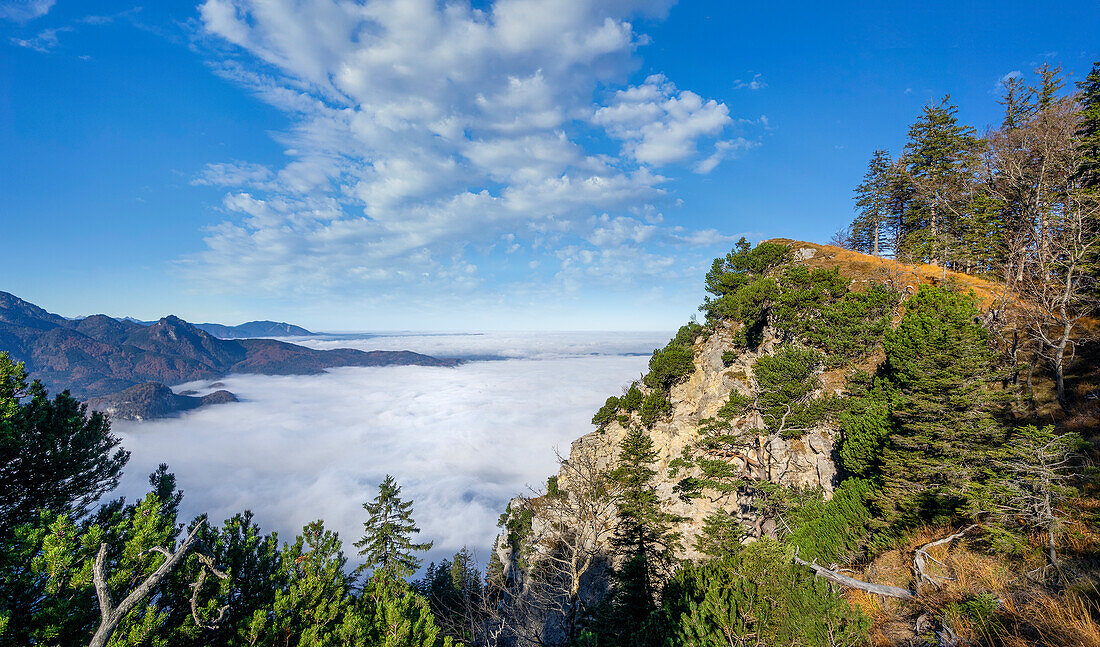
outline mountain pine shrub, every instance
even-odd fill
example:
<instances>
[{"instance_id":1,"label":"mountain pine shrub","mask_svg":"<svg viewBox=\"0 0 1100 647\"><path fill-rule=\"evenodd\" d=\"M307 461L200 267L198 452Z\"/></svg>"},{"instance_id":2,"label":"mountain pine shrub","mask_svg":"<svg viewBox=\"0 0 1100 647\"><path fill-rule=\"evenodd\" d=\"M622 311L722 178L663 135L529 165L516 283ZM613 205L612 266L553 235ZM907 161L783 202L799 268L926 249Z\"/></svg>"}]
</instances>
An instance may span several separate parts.
<instances>
[{"instance_id":1,"label":"mountain pine shrub","mask_svg":"<svg viewBox=\"0 0 1100 647\"><path fill-rule=\"evenodd\" d=\"M857 609L851 608L838 591L803 567L795 565L791 559L790 549L770 539L762 539L738 550L734 555L700 564L685 565L674 576L663 591L661 613L665 620L668 644L716 647L739 644L829 646L866 644L870 620Z\"/></svg>"}]
</instances>

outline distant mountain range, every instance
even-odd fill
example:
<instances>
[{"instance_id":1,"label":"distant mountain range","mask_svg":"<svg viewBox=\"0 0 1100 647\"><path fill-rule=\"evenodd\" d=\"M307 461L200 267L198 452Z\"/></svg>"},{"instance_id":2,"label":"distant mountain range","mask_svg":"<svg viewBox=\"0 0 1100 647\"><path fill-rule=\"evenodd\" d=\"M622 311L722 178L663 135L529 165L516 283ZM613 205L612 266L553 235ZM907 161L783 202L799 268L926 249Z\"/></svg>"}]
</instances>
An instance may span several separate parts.
<instances>
[{"instance_id":1,"label":"distant mountain range","mask_svg":"<svg viewBox=\"0 0 1100 647\"><path fill-rule=\"evenodd\" d=\"M230 326L214 323L205 323L195 324L196 327L222 339L231 339L273 337L297 337L312 336L314 333L302 327L282 322L265 321L249 322L235 326Z\"/></svg>"},{"instance_id":2,"label":"distant mountain range","mask_svg":"<svg viewBox=\"0 0 1100 647\"><path fill-rule=\"evenodd\" d=\"M0 291L0 351L8 351L15 360L24 362L31 377L42 382L52 392L68 390L79 399L93 399L104 411L115 401L128 403L115 409L118 417L157 417L158 410L190 408L191 401L164 397L164 392L153 387L206 379L213 380L232 373L280 375L315 374L332 367L402 365L455 366L458 360L437 358L408 351L362 351L351 349L317 350L270 339L244 338L222 339L171 314L150 325L98 315L71 320L52 313L8 293ZM245 336L262 331L281 336L308 335L310 331L291 325L272 322L255 322L232 327L210 324L229 335ZM119 392L151 382L155 386L125 394ZM133 415L119 415L124 409Z\"/></svg>"},{"instance_id":3,"label":"distant mountain range","mask_svg":"<svg viewBox=\"0 0 1100 647\"><path fill-rule=\"evenodd\" d=\"M200 323L192 325L221 339L266 338L277 337L298 337L313 336L317 334L302 327L287 323L264 320L265 321L253 321L234 326L215 323ZM157 321L145 321L126 317L119 320L145 326L154 325Z\"/></svg>"}]
</instances>

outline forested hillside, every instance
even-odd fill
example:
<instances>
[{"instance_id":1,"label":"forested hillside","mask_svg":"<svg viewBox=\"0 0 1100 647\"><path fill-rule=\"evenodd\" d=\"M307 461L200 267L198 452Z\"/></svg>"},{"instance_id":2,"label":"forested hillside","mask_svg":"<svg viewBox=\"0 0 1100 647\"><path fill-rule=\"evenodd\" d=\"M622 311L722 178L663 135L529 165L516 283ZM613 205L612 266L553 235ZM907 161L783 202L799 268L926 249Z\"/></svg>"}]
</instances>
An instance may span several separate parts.
<instances>
[{"instance_id":1,"label":"forested hillside","mask_svg":"<svg viewBox=\"0 0 1100 647\"><path fill-rule=\"evenodd\" d=\"M897 162L878 152L857 194L858 218L835 246L780 240L738 244L707 272L702 312L652 355L647 373L608 398L542 489L515 497L500 517L500 535L483 574L468 549L423 569L413 505L389 476L363 506L363 536L347 546L318 519L289 542L261 530L247 510L227 521L177 518L182 495L167 465L150 475L150 493L136 503L111 498L128 459L106 417L28 380L26 367L0 353L0 645L35 645L496 646L1100 645L1100 489L1095 468L1100 414L1096 313L1100 206L1100 67L1099 63L1073 93L1050 68L1041 71L1034 88L1008 80L1005 124L981 137L958 121L948 100L927 106Z\"/></svg>"}]
</instances>

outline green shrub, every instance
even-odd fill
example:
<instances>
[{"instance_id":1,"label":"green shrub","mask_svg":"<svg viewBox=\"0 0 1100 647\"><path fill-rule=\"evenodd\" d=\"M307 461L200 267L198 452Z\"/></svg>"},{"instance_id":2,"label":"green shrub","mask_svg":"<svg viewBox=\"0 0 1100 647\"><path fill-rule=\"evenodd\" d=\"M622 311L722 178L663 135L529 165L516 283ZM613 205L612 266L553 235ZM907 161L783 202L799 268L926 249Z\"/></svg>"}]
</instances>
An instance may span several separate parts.
<instances>
[{"instance_id":1,"label":"green shrub","mask_svg":"<svg viewBox=\"0 0 1100 647\"><path fill-rule=\"evenodd\" d=\"M1001 624L997 617L998 603L996 596L991 593L982 593L962 601L949 604L945 609L945 616L948 621L956 620L965 620L971 625L977 634L984 636L990 636L998 634L1002 628Z\"/></svg>"},{"instance_id":2,"label":"green shrub","mask_svg":"<svg viewBox=\"0 0 1100 647\"><path fill-rule=\"evenodd\" d=\"M826 503L818 490L815 500L808 501L788 515L788 522L792 529L785 543L798 547L800 556L808 561L816 559L823 563L849 562L860 552L863 544L869 533L868 525L873 515L866 504L875 489L869 480L852 478L843 481L833 494L833 498Z\"/></svg>"},{"instance_id":3,"label":"green shrub","mask_svg":"<svg viewBox=\"0 0 1100 647\"><path fill-rule=\"evenodd\" d=\"M837 414L836 423L841 431L841 438L838 453L840 467L850 475L858 477L871 477L877 473L881 463L883 449L891 428L889 395L886 384L864 371L856 371L849 378L847 388L848 396L842 400L843 409Z\"/></svg>"},{"instance_id":4,"label":"green shrub","mask_svg":"<svg viewBox=\"0 0 1100 647\"><path fill-rule=\"evenodd\" d=\"M679 382L694 371L694 352L693 348L695 340L703 331L703 327L696 323L692 322L681 327L672 340L662 349L655 350L649 362L649 371L643 380L646 385L653 389L669 390L671 386Z\"/></svg>"},{"instance_id":5,"label":"green shrub","mask_svg":"<svg viewBox=\"0 0 1100 647\"><path fill-rule=\"evenodd\" d=\"M561 497L565 495L565 491L560 488L557 476L550 476L547 480L546 494L550 497Z\"/></svg>"},{"instance_id":6,"label":"green shrub","mask_svg":"<svg viewBox=\"0 0 1100 647\"><path fill-rule=\"evenodd\" d=\"M817 350L797 348L788 345L781 347L774 355L758 357L752 368L761 391L757 403L765 422L766 428L770 433L781 432L782 436L788 438L801 436L819 419L824 411L823 402L810 400L810 394L821 385L816 374L825 357Z\"/></svg>"},{"instance_id":7,"label":"green shrub","mask_svg":"<svg viewBox=\"0 0 1100 647\"><path fill-rule=\"evenodd\" d=\"M728 421L741 416L745 414L753 403L753 399L736 391L731 391L725 404L718 410L717 415L720 419Z\"/></svg>"},{"instance_id":8,"label":"green shrub","mask_svg":"<svg viewBox=\"0 0 1100 647\"><path fill-rule=\"evenodd\" d=\"M636 383L632 383L630 387L621 399L619 404L623 410L630 412L638 411L642 404L644 396Z\"/></svg>"},{"instance_id":9,"label":"green shrub","mask_svg":"<svg viewBox=\"0 0 1100 647\"><path fill-rule=\"evenodd\" d=\"M826 646L841 645L861 645L867 643L870 621L857 609L852 609L836 590L805 568L794 564L787 549L770 539L762 539L738 550L734 555L697 565L686 565L676 573L663 592L661 613L664 617L668 644L713 647L741 644Z\"/></svg>"},{"instance_id":10,"label":"green shrub","mask_svg":"<svg viewBox=\"0 0 1100 647\"><path fill-rule=\"evenodd\" d=\"M802 265L795 265L783 272L780 278L781 294L775 309L777 326L785 326L794 324L808 315L813 315L825 305L847 294L849 281L839 274L839 268L826 269L818 268L812 270Z\"/></svg>"},{"instance_id":11,"label":"green shrub","mask_svg":"<svg viewBox=\"0 0 1100 647\"><path fill-rule=\"evenodd\" d=\"M592 418L591 423L601 428L610 422L615 419L617 413L620 406L620 399L614 396L610 396L605 403Z\"/></svg>"},{"instance_id":12,"label":"green shrub","mask_svg":"<svg viewBox=\"0 0 1100 647\"><path fill-rule=\"evenodd\" d=\"M753 348L759 344L762 330L767 320L767 310L779 295L778 287L774 279L768 277L768 272L790 260L790 250L784 245L773 243L761 243L752 249L743 237L731 252L723 258L716 259L706 277L706 289L709 294L700 308L705 312L708 322L734 318L744 324L738 334L742 343Z\"/></svg>"},{"instance_id":13,"label":"green shrub","mask_svg":"<svg viewBox=\"0 0 1100 647\"><path fill-rule=\"evenodd\" d=\"M721 358L722 360L723 366L728 367L732 365L736 360L740 356L738 352L730 350L731 351L724 351Z\"/></svg>"},{"instance_id":14,"label":"green shrub","mask_svg":"<svg viewBox=\"0 0 1100 647\"><path fill-rule=\"evenodd\" d=\"M830 357L830 363L836 365L868 355L882 340L885 333L889 328L891 316L900 299L899 292L885 286L875 286L862 292L850 292L837 301L822 306L815 316L805 316L795 319L792 328L803 343L823 349Z\"/></svg>"},{"instance_id":15,"label":"green shrub","mask_svg":"<svg viewBox=\"0 0 1100 647\"><path fill-rule=\"evenodd\" d=\"M668 399L666 393L662 391L651 391L644 399L640 412L640 417L641 421L648 429L660 418L671 412L671 404Z\"/></svg>"},{"instance_id":16,"label":"green shrub","mask_svg":"<svg viewBox=\"0 0 1100 647\"><path fill-rule=\"evenodd\" d=\"M704 519L704 524L694 544L694 548L698 551L713 558L725 557L735 554L741 547L741 541L747 536L747 532L736 517L724 511L719 511L707 515Z\"/></svg>"}]
</instances>

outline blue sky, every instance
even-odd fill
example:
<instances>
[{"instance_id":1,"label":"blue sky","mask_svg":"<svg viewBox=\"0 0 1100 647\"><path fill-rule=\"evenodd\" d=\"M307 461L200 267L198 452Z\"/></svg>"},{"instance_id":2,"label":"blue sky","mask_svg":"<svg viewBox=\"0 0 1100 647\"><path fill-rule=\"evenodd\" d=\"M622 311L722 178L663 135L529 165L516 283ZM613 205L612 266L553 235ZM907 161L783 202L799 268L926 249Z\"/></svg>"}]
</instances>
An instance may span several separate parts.
<instances>
[{"instance_id":1,"label":"blue sky","mask_svg":"<svg viewBox=\"0 0 1100 647\"><path fill-rule=\"evenodd\" d=\"M900 149L908 125L926 102L950 92L964 120L980 128L999 122L998 79L1050 61L1080 79L1100 55L1100 2L755 3L616 0L376 1L217 0L149 3L4 0L0 3L0 287L64 315L108 313L153 318L172 312L192 321L286 320L320 329L667 329L687 320L702 297L702 275L738 236L825 241L852 216L852 193L874 148Z\"/></svg>"}]
</instances>

